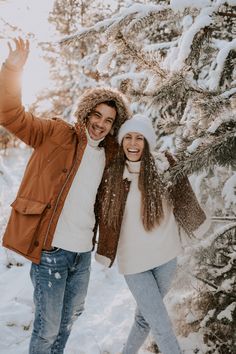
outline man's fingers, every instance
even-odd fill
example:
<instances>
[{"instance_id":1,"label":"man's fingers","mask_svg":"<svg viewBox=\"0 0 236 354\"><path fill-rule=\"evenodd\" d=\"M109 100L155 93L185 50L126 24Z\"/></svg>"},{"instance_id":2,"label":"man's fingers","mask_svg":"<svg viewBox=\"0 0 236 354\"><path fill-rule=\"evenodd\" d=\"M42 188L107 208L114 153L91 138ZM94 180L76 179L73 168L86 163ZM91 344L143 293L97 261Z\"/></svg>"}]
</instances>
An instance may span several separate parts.
<instances>
[{"instance_id":1,"label":"man's fingers","mask_svg":"<svg viewBox=\"0 0 236 354\"><path fill-rule=\"evenodd\" d=\"M28 53L29 49L29 41L27 40L24 41L21 37L18 37L18 41L20 46L20 49L23 51L27 51Z\"/></svg>"},{"instance_id":2,"label":"man's fingers","mask_svg":"<svg viewBox=\"0 0 236 354\"><path fill-rule=\"evenodd\" d=\"M29 40L27 39L25 43L25 47L28 52L29 50Z\"/></svg>"},{"instance_id":3,"label":"man's fingers","mask_svg":"<svg viewBox=\"0 0 236 354\"><path fill-rule=\"evenodd\" d=\"M25 41L20 37L16 38L13 38L13 41L15 45L15 49L14 50L10 42L7 43L9 48L9 50L11 53L16 50L17 51L28 52L29 50L29 40L25 40Z\"/></svg>"},{"instance_id":4,"label":"man's fingers","mask_svg":"<svg viewBox=\"0 0 236 354\"><path fill-rule=\"evenodd\" d=\"M7 58L8 63L15 66L20 68L23 67L28 57L29 51L29 42L28 40L24 40L20 37L16 38L13 38L12 42L14 43L14 48L13 45L11 42L6 43L8 44L9 51L8 60Z\"/></svg>"},{"instance_id":5,"label":"man's fingers","mask_svg":"<svg viewBox=\"0 0 236 354\"><path fill-rule=\"evenodd\" d=\"M16 48L14 49L18 51L21 50L21 45L20 41L16 38L13 39L13 40L15 44L15 46Z\"/></svg>"},{"instance_id":6,"label":"man's fingers","mask_svg":"<svg viewBox=\"0 0 236 354\"><path fill-rule=\"evenodd\" d=\"M12 43L8 42L7 43L9 50L10 54L13 50L11 46L11 44Z\"/></svg>"},{"instance_id":7,"label":"man's fingers","mask_svg":"<svg viewBox=\"0 0 236 354\"><path fill-rule=\"evenodd\" d=\"M24 48L24 43L21 37L18 37L18 40L17 38L21 51L23 46Z\"/></svg>"},{"instance_id":8,"label":"man's fingers","mask_svg":"<svg viewBox=\"0 0 236 354\"><path fill-rule=\"evenodd\" d=\"M20 47L21 50L25 50L25 44L24 40L20 37L18 37L18 40Z\"/></svg>"}]
</instances>

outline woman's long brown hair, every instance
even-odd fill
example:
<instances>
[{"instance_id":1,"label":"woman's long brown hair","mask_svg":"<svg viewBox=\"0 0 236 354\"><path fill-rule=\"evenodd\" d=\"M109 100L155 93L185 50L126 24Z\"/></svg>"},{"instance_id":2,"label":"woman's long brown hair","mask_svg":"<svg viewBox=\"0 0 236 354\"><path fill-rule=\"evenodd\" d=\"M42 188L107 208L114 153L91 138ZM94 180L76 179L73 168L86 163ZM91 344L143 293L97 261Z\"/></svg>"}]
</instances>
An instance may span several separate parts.
<instances>
[{"instance_id":1,"label":"woman's long brown hair","mask_svg":"<svg viewBox=\"0 0 236 354\"><path fill-rule=\"evenodd\" d=\"M159 176L157 170L154 158L150 152L148 143L144 138L144 149L142 154L138 186L141 193L141 215L144 228L148 231L159 225L163 216L163 210L162 201L164 194L164 190L163 185ZM101 207L106 223L115 229L119 224L121 209L124 198L124 192L123 176L126 160L121 143L118 154L114 161L107 171L103 184L102 203Z\"/></svg>"}]
</instances>

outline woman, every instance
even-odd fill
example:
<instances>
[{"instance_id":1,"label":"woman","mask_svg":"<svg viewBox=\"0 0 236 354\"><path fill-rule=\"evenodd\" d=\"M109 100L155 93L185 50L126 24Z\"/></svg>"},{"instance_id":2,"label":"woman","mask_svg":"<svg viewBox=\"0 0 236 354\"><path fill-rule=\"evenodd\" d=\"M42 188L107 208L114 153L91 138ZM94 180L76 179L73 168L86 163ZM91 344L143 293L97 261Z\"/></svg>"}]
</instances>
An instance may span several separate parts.
<instances>
[{"instance_id":1,"label":"woman","mask_svg":"<svg viewBox=\"0 0 236 354\"><path fill-rule=\"evenodd\" d=\"M120 148L119 156L105 173L100 190L98 203L99 237L96 259L107 266L111 266L116 256L120 273L124 274L125 280L137 303L134 323L124 348L122 354L136 354L151 330L162 354L179 354L181 351L172 327L163 299L169 288L176 269L176 257L181 251L180 229L192 237L195 230L205 221L206 217L203 211L200 207L186 177L171 187L165 187L159 175L154 158L151 153L155 145L155 133L150 120L140 115L136 115L122 125L118 137ZM174 161L171 155L167 154L166 162L172 164Z\"/></svg>"}]
</instances>

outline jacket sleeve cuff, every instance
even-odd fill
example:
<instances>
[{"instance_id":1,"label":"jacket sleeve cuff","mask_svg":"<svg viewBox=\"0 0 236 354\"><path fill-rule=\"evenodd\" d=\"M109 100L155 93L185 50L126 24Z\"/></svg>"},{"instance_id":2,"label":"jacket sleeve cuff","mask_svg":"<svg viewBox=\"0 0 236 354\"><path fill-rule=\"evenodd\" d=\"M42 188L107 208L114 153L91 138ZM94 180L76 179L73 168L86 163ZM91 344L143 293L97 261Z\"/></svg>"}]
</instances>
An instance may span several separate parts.
<instances>
[{"instance_id":1,"label":"jacket sleeve cuff","mask_svg":"<svg viewBox=\"0 0 236 354\"><path fill-rule=\"evenodd\" d=\"M209 229L211 225L211 220L210 216L206 214L206 218L204 222L193 232L196 238L198 238L198 239L203 237Z\"/></svg>"},{"instance_id":2,"label":"jacket sleeve cuff","mask_svg":"<svg viewBox=\"0 0 236 354\"><path fill-rule=\"evenodd\" d=\"M193 236L191 237L186 233L182 227L180 227L179 231L179 235L181 243L182 249L184 250L185 248L192 247L198 244L203 240L203 236L207 233L212 223L211 222L211 218L210 216L206 216L206 218L204 222L194 231L193 232Z\"/></svg>"},{"instance_id":3,"label":"jacket sleeve cuff","mask_svg":"<svg viewBox=\"0 0 236 354\"><path fill-rule=\"evenodd\" d=\"M101 255L97 253L95 255L95 260L99 263L105 266L106 267L110 267L111 265L111 259L108 258L108 257Z\"/></svg>"}]
</instances>

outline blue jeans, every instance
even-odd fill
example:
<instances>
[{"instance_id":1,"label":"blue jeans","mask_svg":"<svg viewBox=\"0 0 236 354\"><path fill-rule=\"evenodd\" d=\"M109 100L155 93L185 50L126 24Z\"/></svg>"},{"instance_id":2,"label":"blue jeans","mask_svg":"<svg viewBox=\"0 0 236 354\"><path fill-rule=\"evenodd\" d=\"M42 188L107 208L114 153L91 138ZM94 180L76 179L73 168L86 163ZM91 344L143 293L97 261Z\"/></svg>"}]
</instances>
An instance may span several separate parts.
<instances>
[{"instance_id":1,"label":"blue jeans","mask_svg":"<svg viewBox=\"0 0 236 354\"><path fill-rule=\"evenodd\" d=\"M30 354L62 354L71 330L74 320L82 313L83 309L89 281L91 260L91 252L77 253L58 249L51 252L43 251L40 265L32 264L30 273L34 289L35 317L34 324L29 351Z\"/></svg>"},{"instance_id":2,"label":"blue jeans","mask_svg":"<svg viewBox=\"0 0 236 354\"><path fill-rule=\"evenodd\" d=\"M129 275L125 275L126 282L136 301L137 305L134 322L124 348L121 354L136 354L151 330L153 336L162 354L180 354L181 351L175 335L173 331L171 322L164 304L163 299L169 289L171 282L176 270L177 263L176 258L153 269L140 273Z\"/></svg>"}]
</instances>

